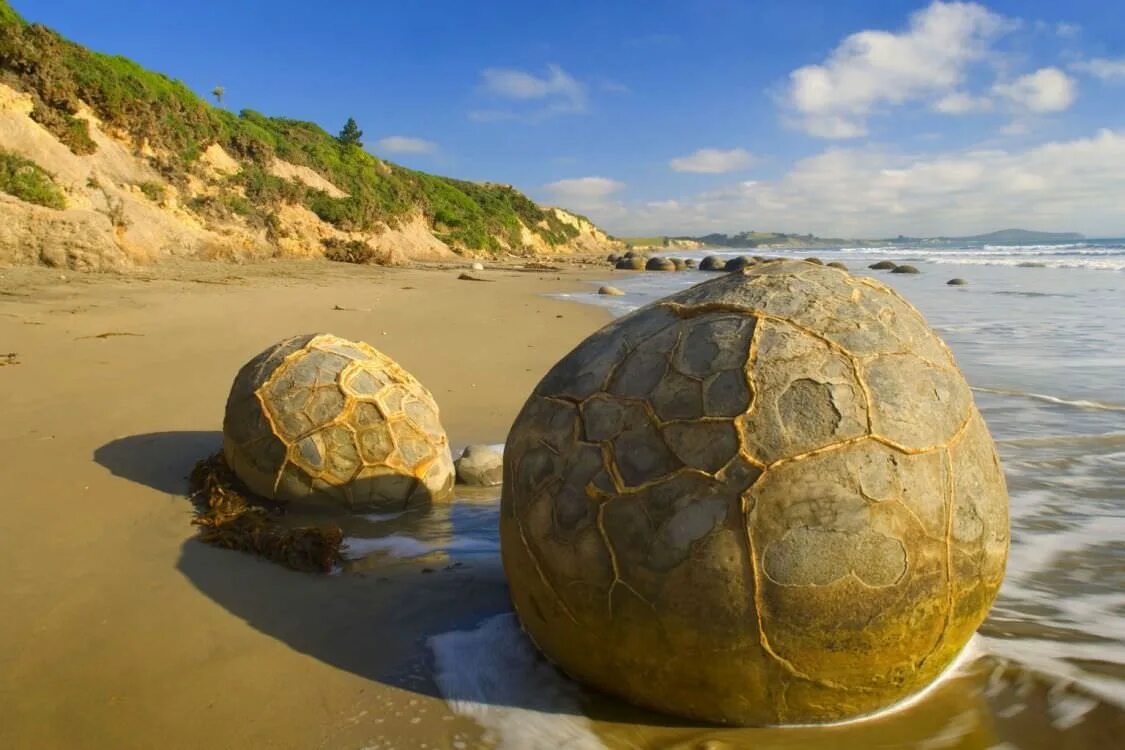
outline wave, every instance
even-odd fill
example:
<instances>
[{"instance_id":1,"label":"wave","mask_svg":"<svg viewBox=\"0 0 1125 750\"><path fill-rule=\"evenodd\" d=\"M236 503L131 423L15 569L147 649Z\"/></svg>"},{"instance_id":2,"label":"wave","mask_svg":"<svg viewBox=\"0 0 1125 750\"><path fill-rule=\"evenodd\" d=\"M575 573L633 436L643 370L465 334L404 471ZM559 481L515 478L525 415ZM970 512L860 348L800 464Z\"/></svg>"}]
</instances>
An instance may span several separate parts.
<instances>
[{"instance_id":1,"label":"wave","mask_svg":"<svg viewBox=\"0 0 1125 750\"><path fill-rule=\"evenodd\" d=\"M1014 447L1042 447L1065 446L1111 447L1125 446L1125 433L1105 433L1094 435L1074 435L1070 434L1042 436L1038 437L1005 439L995 441L999 445L1006 445Z\"/></svg>"},{"instance_id":2,"label":"wave","mask_svg":"<svg viewBox=\"0 0 1125 750\"><path fill-rule=\"evenodd\" d=\"M489 618L470 631L453 631L429 637L428 644L434 656L437 687L454 712L473 719L492 735L497 750L603 750L604 746L594 733L589 719L582 711L582 692L576 683L569 681L538 655L535 648L524 634L514 614L506 613Z\"/></svg>"},{"instance_id":3,"label":"wave","mask_svg":"<svg viewBox=\"0 0 1125 750\"><path fill-rule=\"evenodd\" d=\"M977 392L1003 396L1018 397L1042 401L1065 406L1083 409L1116 412L1125 412L1125 405L1116 404L1094 400L1078 399L1067 399L1046 394L1042 394L1010 389L994 388L975 386L971 389Z\"/></svg>"}]
</instances>

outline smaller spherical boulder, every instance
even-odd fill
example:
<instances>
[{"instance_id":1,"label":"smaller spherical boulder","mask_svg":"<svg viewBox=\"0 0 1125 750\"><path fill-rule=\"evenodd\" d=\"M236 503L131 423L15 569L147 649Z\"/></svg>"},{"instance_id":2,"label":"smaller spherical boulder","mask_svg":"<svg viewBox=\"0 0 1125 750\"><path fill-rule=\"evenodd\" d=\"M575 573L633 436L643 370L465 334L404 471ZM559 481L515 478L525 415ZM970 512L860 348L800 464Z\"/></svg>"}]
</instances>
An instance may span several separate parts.
<instances>
[{"instance_id":1,"label":"smaller spherical boulder","mask_svg":"<svg viewBox=\"0 0 1125 750\"><path fill-rule=\"evenodd\" d=\"M897 267L897 264L889 260L882 260L868 266L869 269L878 270L892 270Z\"/></svg>"},{"instance_id":2,"label":"smaller spherical boulder","mask_svg":"<svg viewBox=\"0 0 1125 750\"><path fill-rule=\"evenodd\" d=\"M329 334L311 334L283 339L245 364L237 374L228 397L223 425L223 453L229 466L253 494L277 501L326 510L398 510L409 505L448 499L455 473L446 434L440 423L438 408L430 392L392 359L365 343L346 340Z\"/></svg>"},{"instance_id":3,"label":"smaller spherical boulder","mask_svg":"<svg viewBox=\"0 0 1125 750\"><path fill-rule=\"evenodd\" d=\"M597 293L600 295L613 296L622 296L626 293L619 288L609 285L604 285L599 288Z\"/></svg>"},{"instance_id":4,"label":"smaller spherical boulder","mask_svg":"<svg viewBox=\"0 0 1125 750\"><path fill-rule=\"evenodd\" d=\"M738 256L727 261L723 269L728 272L734 272L741 271L755 264L753 261L745 256Z\"/></svg>"},{"instance_id":5,"label":"smaller spherical boulder","mask_svg":"<svg viewBox=\"0 0 1125 750\"><path fill-rule=\"evenodd\" d=\"M458 480L464 484L474 486L499 486L502 482L502 472L503 456L501 451L489 445L483 444L468 445L455 463Z\"/></svg>"},{"instance_id":6,"label":"smaller spherical boulder","mask_svg":"<svg viewBox=\"0 0 1125 750\"><path fill-rule=\"evenodd\" d=\"M706 256L699 265L699 269L703 271L725 271L725 262L721 257L711 255L713 256Z\"/></svg>"},{"instance_id":7,"label":"smaller spherical boulder","mask_svg":"<svg viewBox=\"0 0 1125 750\"><path fill-rule=\"evenodd\" d=\"M968 284L967 280L959 277L954 278L946 282L947 285L954 286L962 286Z\"/></svg>"},{"instance_id":8,"label":"smaller spherical boulder","mask_svg":"<svg viewBox=\"0 0 1125 750\"><path fill-rule=\"evenodd\" d=\"M846 264L838 261L828 262L827 265L829 267L836 268L841 270L848 271L849 270Z\"/></svg>"},{"instance_id":9,"label":"smaller spherical boulder","mask_svg":"<svg viewBox=\"0 0 1125 750\"><path fill-rule=\"evenodd\" d=\"M636 256L628 256L623 258L616 263L615 268L619 270L630 270L639 271L645 269L645 263L644 259Z\"/></svg>"},{"instance_id":10,"label":"smaller spherical boulder","mask_svg":"<svg viewBox=\"0 0 1125 750\"><path fill-rule=\"evenodd\" d=\"M816 257L808 257L804 259L806 263L807 262L812 263L818 265L824 265L824 262L820 259Z\"/></svg>"},{"instance_id":11,"label":"smaller spherical boulder","mask_svg":"<svg viewBox=\"0 0 1125 750\"><path fill-rule=\"evenodd\" d=\"M661 257L655 257L648 260L645 266L645 270L650 271L673 271L677 270L675 264L669 259Z\"/></svg>"},{"instance_id":12,"label":"smaller spherical boulder","mask_svg":"<svg viewBox=\"0 0 1125 750\"><path fill-rule=\"evenodd\" d=\"M698 264L696 259L692 258L688 258L684 260L685 267L689 269L696 269Z\"/></svg>"},{"instance_id":13,"label":"smaller spherical boulder","mask_svg":"<svg viewBox=\"0 0 1125 750\"><path fill-rule=\"evenodd\" d=\"M920 273L919 269L911 265L896 265L891 271L892 273L899 274L916 274Z\"/></svg>"},{"instance_id":14,"label":"smaller spherical boulder","mask_svg":"<svg viewBox=\"0 0 1125 750\"><path fill-rule=\"evenodd\" d=\"M687 266L684 260L680 258L672 258L670 259L674 266L675 270L679 271L686 270Z\"/></svg>"}]
</instances>

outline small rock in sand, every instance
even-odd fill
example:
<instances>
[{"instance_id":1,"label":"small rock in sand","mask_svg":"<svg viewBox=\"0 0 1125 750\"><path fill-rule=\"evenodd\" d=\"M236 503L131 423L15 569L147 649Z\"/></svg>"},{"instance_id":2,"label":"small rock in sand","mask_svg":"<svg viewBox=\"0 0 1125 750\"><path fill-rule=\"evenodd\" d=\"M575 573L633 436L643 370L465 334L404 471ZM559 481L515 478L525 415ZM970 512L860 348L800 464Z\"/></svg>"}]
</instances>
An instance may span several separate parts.
<instances>
[{"instance_id":1,"label":"small rock in sand","mask_svg":"<svg viewBox=\"0 0 1125 750\"><path fill-rule=\"evenodd\" d=\"M492 446L484 444L474 444L465 448L460 458L455 461L455 466L458 480L464 484L479 486L496 486L502 483L503 454Z\"/></svg>"},{"instance_id":2,"label":"small rock in sand","mask_svg":"<svg viewBox=\"0 0 1125 750\"><path fill-rule=\"evenodd\" d=\"M474 262L471 266L471 270L476 271L482 271L486 269L483 264L479 262Z\"/></svg>"},{"instance_id":3,"label":"small rock in sand","mask_svg":"<svg viewBox=\"0 0 1125 750\"><path fill-rule=\"evenodd\" d=\"M605 285L607 286L601 286L598 290L598 295L621 296L625 294L623 291L613 286Z\"/></svg>"}]
</instances>

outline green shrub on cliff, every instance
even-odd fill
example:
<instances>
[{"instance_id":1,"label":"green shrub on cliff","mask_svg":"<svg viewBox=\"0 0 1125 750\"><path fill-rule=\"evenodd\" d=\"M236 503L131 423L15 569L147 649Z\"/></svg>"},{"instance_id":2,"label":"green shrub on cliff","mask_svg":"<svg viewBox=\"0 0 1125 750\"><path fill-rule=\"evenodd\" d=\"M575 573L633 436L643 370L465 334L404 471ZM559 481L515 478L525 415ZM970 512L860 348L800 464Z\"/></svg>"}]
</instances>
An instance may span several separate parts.
<instances>
[{"instance_id":1,"label":"green shrub on cliff","mask_svg":"<svg viewBox=\"0 0 1125 750\"><path fill-rule=\"evenodd\" d=\"M65 196L48 173L32 161L0 148L0 190L24 201L53 209L62 209L66 207Z\"/></svg>"},{"instance_id":2,"label":"green shrub on cliff","mask_svg":"<svg viewBox=\"0 0 1125 750\"><path fill-rule=\"evenodd\" d=\"M419 212L440 237L455 247L478 250L522 249L521 222L551 246L568 242L578 231L509 186L466 182L427 174L386 163L356 145L361 134L357 126L336 138L314 123L267 116L247 109L236 115L208 104L181 82L147 70L128 59L93 52L40 25L25 23L4 0L0 0L0 81L31 94L36 104L32 116L76 153L92 153L96 148L85 121L75 116L84 102L108 128L130 135L138 145L145 143L157 152L156 163L165 177L182 185L194 162L211 143L218 143L242 164L241 179L252 216L269 217L281 202L302 203L324 220L346 230L371 230L382 222L393 226ZM340 198L269 176L265 168L276 157L314 170L348 194Z\"/></svg>"}]
</instances>

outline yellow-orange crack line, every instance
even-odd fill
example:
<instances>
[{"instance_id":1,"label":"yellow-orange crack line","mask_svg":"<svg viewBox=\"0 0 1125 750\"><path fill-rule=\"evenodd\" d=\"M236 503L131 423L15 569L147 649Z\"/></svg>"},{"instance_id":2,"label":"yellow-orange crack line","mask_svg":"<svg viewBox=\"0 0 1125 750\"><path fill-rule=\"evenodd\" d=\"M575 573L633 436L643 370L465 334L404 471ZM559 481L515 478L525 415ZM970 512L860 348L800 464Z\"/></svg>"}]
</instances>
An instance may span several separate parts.
<instances>
[{"instance_id":1,"label":"yellow-orange crack line","mask_svg":"<svg viewBox=\"0 0 1125 750\"><path fill-rule=\"evenodd\" d=\"M614 578L607 593L607 612L610 620L613 616L613 595L616 587L620 585L630 592L642 602L655 611L655 606L642 595L621 576L616 554L604 525L604 513L611 500L608 500L599 504L596 519L596 525L610 561Z\"/></svg>"},{"instance_id":2,"label":"yellow-orange crack line","mask_svg":"<svg viewBox=\"0 0 1125 750\"><path fill-rule=\"evenodd\" d=\"M777 653L773 648L766 633L763 620L762 579L762 572L759 565L756 545L754 541L753 528L755 509L751 508L747 492L741 495L741 509L743 517L743 524L746 531L747 549L754 588L753 601L760 644L766 654L770 657L790 675L810 683L833 689L859 691L868 691L872 689L861 686L849 686L833 681L815 677L801 670L789 660Z\"/></svg>"},{"instance_id":3,"label":"yellow-orange crack line","mask_svg":"<svg viewBox=\"0 0 1125 750\"><path fill-rule=\"evenodd\" d=\"M537 557L530 546L517 510L513 508L512 515L522 543L540 579L546 588L555 598L560 607L570 620L578 625L578 620L555 588L548 579Z\"/></svg>"},{"instance_id":4,"label":"yellow-orange crack line","mask_svg":"<svg viewBox=\"0 0 1125 750\"><path fill-rule=\"evenodd\" d=\"M951 622L954 608L953 575L953 546L952 539L953 535L954 491L954 470L950 451L946 450L944 454L944 460L946 472L946 485L945 500L946 520L945 543L946 553L945 557L946 569L946 609L941 630L932 647L918 662L917 669L921 669L926 663L939 649L944 642Z\"/></svg>"},{"instance_id":5,"label":"yellow-orange crack line","mask_svg":"<svg viewBox=\"0 0 1125 750\"><path fill-rule=\"evenodd\" d=\"M782 323L791 326L801 332L821 342L833 350L842 354L847 357L853 357L850 351L823 335L789 318L765 311L757 308L722 302L703 303L696 305L685 305L674 302L665 302L660 305L665 307L682 319L687 319L714 312L737 312L763 320ZM757 325L754 333L757 335Z\"/></svg>"},{"instance_id":6,"label":"yellow-orange crack line","mask_svg":"<svg viewBox=\"0 0 1125 750\"><path fill-rule=\"evenodd\" d=\"M766 465L764 470L768 471L776 467L822 454L839 450L846 448L866 440L875 438L871 435L864 434L851 438L813 449L791 456L784 457L776 459Z\"/></svg>"},{"instance_id":7,"label":"yellow-orange crack line","mask_svg":"<svg viewBox=\"0 0 1125 750\"><path fill-rule=\"evenodd\" d=\"M906 455L918 455L940 450L953 448L963 437L972 423L975 410L974 406L970 405L967 416L956 429L946 442L918 448L910 448L878 433L873 432L870 436L873 440Z\"/></svg>"}]
</instances>

